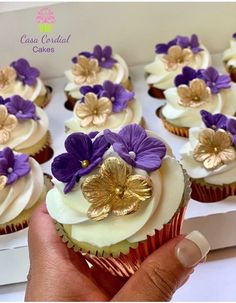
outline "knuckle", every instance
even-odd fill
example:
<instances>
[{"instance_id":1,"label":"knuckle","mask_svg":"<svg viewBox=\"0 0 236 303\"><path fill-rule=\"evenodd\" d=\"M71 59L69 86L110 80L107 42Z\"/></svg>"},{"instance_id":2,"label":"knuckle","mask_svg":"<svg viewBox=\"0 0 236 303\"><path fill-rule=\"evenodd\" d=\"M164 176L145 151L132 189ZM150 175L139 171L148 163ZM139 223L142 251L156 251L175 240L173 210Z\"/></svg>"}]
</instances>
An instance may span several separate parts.
<instances>
[{"instance_id":1,"label":"knuckle","mask_svg":"<svg viewBox=\"0 0 236 303\"><path fill-rule=\"evenodd\" d=\"M159 294L162 301L170 301L174 293L178 287L178 280L174 272L171 272L162 267L161 264L160 264L153 262L149 262L145 265L144 270L144 275L146 280L152 288L156 289L156 290Z\"/></svg>"}]
</instances>

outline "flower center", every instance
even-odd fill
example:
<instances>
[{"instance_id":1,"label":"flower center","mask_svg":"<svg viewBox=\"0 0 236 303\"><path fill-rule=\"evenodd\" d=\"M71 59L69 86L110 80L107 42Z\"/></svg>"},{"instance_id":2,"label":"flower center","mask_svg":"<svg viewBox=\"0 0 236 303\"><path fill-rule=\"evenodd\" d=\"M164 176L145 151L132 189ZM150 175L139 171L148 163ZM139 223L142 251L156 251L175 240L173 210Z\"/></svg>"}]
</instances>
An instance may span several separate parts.
<instances>
[{"instance_id":1,"label":"flower center","mask_svg":"<svg viewBox=\"0 0 236 303\"><path fill-rule=\"evenodd\" d=\"M8 173L12 173L13 172L13 168L11 167L10 166L7 170Z\"/></svg>"},{"instance_id":2,"label":"flower center","mask_svg":"<svg viewBox=\"0 0 236 303\"><path fill-rule=\"evenodd\" d=\"M200 99L198 96L194 96L193 99L193 101L197 102L201 100Z\"/></svg>"},{"instance_id":3,"label":"flower center","mask_svg":"<svg viewBox=\"0 0 236 303\"><path fill-rule=\"evenodd\" d=\"M115 101L115 97L113 97L115 96L111 97L111 100L112 102Z\"/></svg>"},{"instance_id":4,"label":"flower center","mask_svg":"<svg viewBox=\"0 0 236 303\"><path fill-rule=\"evenodd\" d=\"M101 59L102 62L105 62L106 60L105 56L104 58L103 56Z\"/></svg>"},{"instance_id":5,"label":"flower center","mask_svg":"<svg viewBox=\"0 0 236 303\"><path fill-rule=\"evenodd\" d=\"M124 190L125 189L119 186L115 188L115 194L120 197L123 196Z\"/></svg>"},{"instance_id":6,"label":"flower center","mask_svg":"<svg viewBox=\"0 0 236 303\"><path fill-rule=\"evenodd\" d=\"M23 113L22 110L19 110L18 113L21 114Z\"/></svg>"},{"instance_id":7,"label":"flower center","mask_svg":"<svg viewBox=\"0 0 236 303\"><path fill-rule=\"evenodd\" d=\"M217 128L216 125L212 125L212 129L216 130L215 129Z\"/></svg>"},{"instance_id":8,"label":"flower center","mask_svg":"<svg viewBox=\"0 0 236 303\"><path fill-rule=\"evenodd\" d=\"M218 148L216 147L214 147L214 152L217 153L218 152Z\"/></svg>"},{"instance_id":9,"label":"flower center","mask_svg":"<svg viewBox=\"0 0 236 303\"><path fill-rule=\"evenodd\" d=\"M96 109L93 110L93 115L97 115L98 114L98 110Z\"/></svg>"},{"instance_id":10,"label":"flower center","mask_svg":"<svg viewBox=\"0 0 236 303\"><path fill-rule=\"evenodd\" d=\"M130 158L134 160L136 157L136 155L134 151L131 151L129 152Z\"/></svg>"},{"instance_id":11,"label":"flower center","mask_svg":"<svg viewBox=\"0 0 236 303\"><path fill-rule=\"evenodd\" d=\"M90 163L89 162L88 160L84 160L81 162L81 166L84 168L88 167Z\"/></svg>"}]
</instances>

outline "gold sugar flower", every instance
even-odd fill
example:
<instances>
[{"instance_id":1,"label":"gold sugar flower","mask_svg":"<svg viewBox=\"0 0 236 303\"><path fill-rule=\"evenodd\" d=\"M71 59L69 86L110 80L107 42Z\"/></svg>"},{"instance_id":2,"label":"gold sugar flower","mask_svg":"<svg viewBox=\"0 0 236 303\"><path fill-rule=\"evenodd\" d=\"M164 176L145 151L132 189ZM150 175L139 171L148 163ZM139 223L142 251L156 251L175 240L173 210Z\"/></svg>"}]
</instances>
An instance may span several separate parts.
<instances>
[{"instance_id":1,"label":"gold sugar flower","mask_svg":"<svg viewBox=\"0 0 236 303\"><path fill-rule=\"evenodd\" d=\"M14 130L17 124L17 119L14 115L8 114L7 108L3 105L0 105L0 144L4 144L8 141L10 137L10 133Z\"/></svg>"},{"instance_id":2,"label":"gold sugar flower","mask_svg":"<svg viewBox=\"0 0 236 303\"><path fill-rule=\"evenodd\" d=\"M7 181L7 177L3 175L1 175L0 178L0 191L4 189L6 185Z\"/></svg>"},{"instance_id":3,"label":"gold sugar flower","mask_svg":"<svg viewBox=\"0 0 236 303\"><path fill-rule=\"evenodd\" d=\"M17 75L15 69L11 67L6 67L0 70L0 90L3 89L9 85L13 82L15 81Z\"/></svg>"},{"instance_id":4,"label":"gold sugar flower","mask_svg":"<svg viewBox=\"0 0 236 303\"><path fill-rule=\"evenodd\" d=\"M207 128L202 131L199 135L199 144L195 148L193 152L193 156L196 161L202 162L205 168L211 170L209 169L214 169L221 165L228 163L236 159L236 152L232 144L232 140L229 134L222 129L215 131L213 129Z\"/></svg>"},{"instance_id":5,"label":"gold sugar flower","mask_svg":"<svg viewBox=\"0 0 236 303\"><path fill-rule=\"evenodd\" d=\"M166 66L166 68L168 71L172 71L176 70L179 66L180 65L184 65L188 64L191 60L193 56L193 54L191 50L187 48L183 49L179 46L177 45L173 45L175 46L171 46L168 50L168 52L165 56L164 54L163 58L162 58Z\"/></svg>"},{"instance_id":6,"label":"gold sugar flower","mask_svg":"<svg viewBox=\"0 0 236 303\"><path fill-rule=\"evenodd\" d=\"M181 105L185 107L198 107L207 102L209 99L211 95L210 88L206 86L206 83L201 79L194 79L191 81L189 86L185 85L181 85L177 88L177 92L180 98L179 103Z\"/></svg>"},{"instance_id":7,"label":"gold sugar flower","mask_svg":"<svg viewBox=\"0 0 236 303\"><path fill-rule=\"evenodd\" d=\"M110 213L117 216L122 216L130 214L138 210L141 203L146 201L152 197L152 183L150 178L140 175L132 175L132 167L127 164L122 160L114 157L110 157L105 160L101 166L98 174L87 177L82 185L82 191L85 197L91 205L87 214L90 219L97 221L101 220L107 217Z\"/></svg>"},{"instance_id":8,"label":"gold sugar flower","mask_svg":"<svg viewBox=\"0 0 236 303\"><path fill-rule=\"evenodd\" d=\"M84 56L78 56L77 61L77 63L75 63L72 69L72 71L75 76L75 80L74 80L76 84L81 84L86 83L90 84L94 83L97 77L97 73L98 73L100 69L99 64L97 59L92 58L88 58Z\"/></svg>"},{"instance_id":9,"label":"gold sugar flower","mask_svg":"<svg viewBox=\"0 0 236 303\"><path fill-rule=\"evenodd\" d=\"M104 97L102 97L98 99L97 95L93 93L87 93L84 98L84 103L80 103L76 108L76 115L81 119L80 123L82 127L87 127L90 125L102 126L107 120L108 116L111 114L112 110L112 103L108 98Z\"/></svg>"}]
</instances>

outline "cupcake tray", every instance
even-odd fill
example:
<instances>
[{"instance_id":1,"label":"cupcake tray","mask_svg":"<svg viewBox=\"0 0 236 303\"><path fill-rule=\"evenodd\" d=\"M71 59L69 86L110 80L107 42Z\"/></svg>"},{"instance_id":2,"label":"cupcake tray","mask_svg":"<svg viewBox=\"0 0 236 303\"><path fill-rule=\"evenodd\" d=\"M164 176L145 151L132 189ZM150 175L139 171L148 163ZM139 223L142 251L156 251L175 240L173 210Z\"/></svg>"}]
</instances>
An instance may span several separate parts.
<instances>
[{"instance_id":1,"label":"cupcake tray","mask_svg":"<svg viewBox=\"0 0 236 303\"><path fill-rule=\"evenodd\" d=\"M190 200L185 217L182 233L187 233L195 229L201 231L208 239L213 250L236 245L236 237L232 231L236 229L236 197L230 197L224 201L213 203L202 203L192 200ZM29 267L27 239L28 228L21 231L8 235L4 235L0 237L0 285L12 284L26 281ZM177 159L179 159L179 149L188 139L175 136L167 131L163 126L161 121L156 117L156 111L159 106L163 105L165 101L155 99L149 96L147 92L147 86L144 79L144 72L143 65L140 65L130 68L131 76L137 100L141 102L143 109L143 114L147 128L155 132L166 140L170 144ZM63 77L51 79L45 82L53 88L52 100L45 110L49 118L50 131L52 136L52 146L54 150L54 155L64 152L64 148L63 143L66 137L64 125L64 121L72 116L72 112L65 109L64 104L66 98L63 91L66 83L66 79ZM213 64L223 71L223 67L221 64L221 54L213 56ZM52 160L51 160L42 165L43 172L50 174L50 168Z\"/></svg>"}]
</instances>

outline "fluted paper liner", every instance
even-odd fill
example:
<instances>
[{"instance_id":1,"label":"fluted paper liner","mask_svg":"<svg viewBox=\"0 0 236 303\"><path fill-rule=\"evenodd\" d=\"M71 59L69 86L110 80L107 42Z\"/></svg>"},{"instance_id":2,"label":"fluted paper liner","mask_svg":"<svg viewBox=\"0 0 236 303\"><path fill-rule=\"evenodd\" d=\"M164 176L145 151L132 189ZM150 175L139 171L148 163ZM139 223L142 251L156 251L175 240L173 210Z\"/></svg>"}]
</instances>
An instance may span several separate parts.
<instances>
[{"instance_id":1,"label":"fluted paper liner","mask_svg":"<svg viewBox=\"0 0 236 303\"><path fill-rule=\"evenodd\" d=\"M162 112L162 105L161 107L157 109L156 114L162 121L165 128L170 132L178 136L185 137L187 138L189 135L189 128L187 127L179 127L173 124L172 124L168 121L166 119L163 115Z\"/></svg>"},{"instance_id":2,"label":"fluted paper liner","mask_svg":"<svg viewBox=\"0 0 236 303\"><path fill-rule=\"evenodd\" d=\"M220 201L225 199L230 196L235 196L236 194L236 182L229 184L220 185L216 185L208 183L201 179L202 180L196 180L192 179L192 192L191 197L195 200L205 203L210 203Z\"/></svg>"},{"instance_id":3,"label":"fluted paper liner","mask_svg":"<svg viewBox=\"0 0 236 303\"><path fill-rule=\"evenodd\" d=\"M46 94L43 96L38 96L34 102L36 105L42 108L45 108L49 103L51 99L52 95L52 91L53 91L52 87L51 87L47 85L45 86L46 90Z\"/></svg>"},{"instance_id":4,"label":"fluted paper liner","mask_svg":"<svg viewBox=\"0 0 236 303\"><path fill-rule=\"evenodd\" d=\"M153 252L166 242L180 234L185 212L187 204L190 198L191 190L191 186L189 178L185 170L183 169L185 181L185 190L183 194L182 200L178 209L170 221L166 224L164 224L162 230L155 230L155 234L151 236L147 235L147 239L143 241L139 242L137 248L130 248L128 254L119 253L121 254L117 257L113 257L112 254L110 256L104 257L103 254L96 252L96 254L90 254L90 251L84 251L74 243L72 241L67 234L64 229L62 224L55 222L58 233L62 238L63 242L67 244L68 247L73 249L76 252L80 251L84 256L86 260L90 262L93 266L97 266L113 275L123 277L129 277L136 272L139 268L144 259Z\"/></svg>"},{"instance_id":5,"label":"fluted paper liner","mask_svg":"<svg viewBox=\"0 0 236 303\"><path fill-rule=\"evenodd\" d=\"M45 200L46 194L52 187L51 176L47 174L44 174L44 188L42 193L37 202L29 209L25 210L14 219L9 222L5 224L0 224L0 235L2 235L12 233L23 229L27 227L28 227L28 223L32 213L37 207L40 204Z\"/></svg>"}]
</instances>

